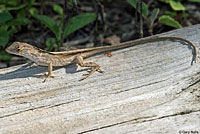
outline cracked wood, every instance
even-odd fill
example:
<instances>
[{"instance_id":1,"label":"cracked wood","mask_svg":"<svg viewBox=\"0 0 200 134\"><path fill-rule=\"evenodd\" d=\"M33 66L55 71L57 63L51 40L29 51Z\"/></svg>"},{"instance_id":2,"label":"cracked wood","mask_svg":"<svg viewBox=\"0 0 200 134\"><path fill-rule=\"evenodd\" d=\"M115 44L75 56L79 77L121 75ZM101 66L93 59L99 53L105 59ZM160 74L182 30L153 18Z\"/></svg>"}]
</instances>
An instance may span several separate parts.
<instances>
[{"instance_id":1,"label":"cracked wood","mask_svg":"<svg viewBox=\"0 0 200 134\"><path fill-rule=\"evenodd\" d=\"M113 133L117 134L128 133L177 133L180 131L196 131L200 132L199 128L200 124L200 109L199 105L200 87L199 83L200 79L199 72L200 67L199 60L191 66L193 49L183 42L171 41L157 41L159 42L147 43L113 52L111 58L104 55L96 55L85 60L100 64L105 73L103 74L98 73L83 81L78 81L85 70L74 65L70 65L66 68L55 68L54 72L57 76L52 80L47 80L48 82L42 83L40 78L46 70L46 67L34 66L27 68L22 65L0 70L0 133L5 134L9 134L13 133L18 134L46 133L89 134L108 134ZM199 41L200 31L200 24L194 26L176 30L161 35L164 36L177 36L189 40L196 45L198 51L200 47Z\"/></svg>"}]
</instances>

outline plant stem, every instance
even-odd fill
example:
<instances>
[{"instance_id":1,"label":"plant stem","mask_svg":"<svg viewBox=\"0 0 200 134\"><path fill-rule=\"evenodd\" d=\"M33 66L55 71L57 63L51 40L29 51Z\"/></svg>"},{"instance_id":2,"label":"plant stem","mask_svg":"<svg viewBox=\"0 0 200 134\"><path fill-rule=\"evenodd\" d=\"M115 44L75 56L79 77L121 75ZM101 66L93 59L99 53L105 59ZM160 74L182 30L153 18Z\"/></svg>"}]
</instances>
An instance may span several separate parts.
<instances>
[{"instance_id":1,"label":"plant stem","mask_svg":"<svg viewBox=\"0 0 200 134\"><path fill-rule=\"evenodd\" d=\"M63 16L63 20L61 20L61 23L63 23L62 27L61 36L60 43L58 45L58 50L62 45L63 47L64 35L64 31L67 21L68 21L67 17L66 13L67 14L66 10L67 12L67 0L64 0L64 7ZM69 18L69 17L68 16L68 18Z\"/></svg>"},{"instance_id":2,"label":"plant stem","mask_svg":"<svg viewBox=\"0 0 200 134\"><path fill-rule=\"evenodd\" d=\"M143 5L143 0L140 0L140 35L142 39L143 37L143 21L142 14L143 7L142 3Z\"/></svg>"}]
</instances>

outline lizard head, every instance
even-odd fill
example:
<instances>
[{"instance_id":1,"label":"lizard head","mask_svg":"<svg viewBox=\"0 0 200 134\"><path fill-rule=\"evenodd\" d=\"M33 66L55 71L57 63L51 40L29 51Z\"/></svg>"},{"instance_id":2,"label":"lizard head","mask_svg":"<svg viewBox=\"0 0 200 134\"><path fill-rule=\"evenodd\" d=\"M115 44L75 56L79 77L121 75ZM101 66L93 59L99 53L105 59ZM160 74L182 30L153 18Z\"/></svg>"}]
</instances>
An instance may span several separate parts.
<instances>
[{"instance_id":1,"label":"lizard head","mask_svg":"<svg viewBox=\"0 0 200 134\"><path fill-rule=\"evenodd\" d=\"M17 55L23 56L29 52L29 50L33 49L33 46L30 45L26 43L16 42L12 43L7 49L6 47L6 52Z\"/></svg>"}]
</instances>

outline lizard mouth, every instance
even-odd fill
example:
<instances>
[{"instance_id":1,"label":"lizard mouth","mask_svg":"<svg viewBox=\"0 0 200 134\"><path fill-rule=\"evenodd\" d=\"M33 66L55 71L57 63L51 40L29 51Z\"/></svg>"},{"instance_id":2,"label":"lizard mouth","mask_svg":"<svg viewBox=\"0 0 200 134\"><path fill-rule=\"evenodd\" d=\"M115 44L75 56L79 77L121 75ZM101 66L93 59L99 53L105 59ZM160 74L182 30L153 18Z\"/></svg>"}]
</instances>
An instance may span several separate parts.
<instances>
[{"instance_id":1,"label":"lizard mouth","mask_svg":"<svg viewBox=\"0 0 200 134\"><path fill-rule=\"evenodd\" d=\"M10 49L9 47L4 50L8 53L14 54L13 53Z\"/></svg>"},{"instance_id":2,"label":"lizard mouth","mask_svg":"<svg viewBox=\"0 0 200 134\"><path fill-rule=\"evenodd\" d=\"M15 54L12 50L12 48L8 47L5 49L6 52L11 54Z\"/></svg>"}]
</instances>

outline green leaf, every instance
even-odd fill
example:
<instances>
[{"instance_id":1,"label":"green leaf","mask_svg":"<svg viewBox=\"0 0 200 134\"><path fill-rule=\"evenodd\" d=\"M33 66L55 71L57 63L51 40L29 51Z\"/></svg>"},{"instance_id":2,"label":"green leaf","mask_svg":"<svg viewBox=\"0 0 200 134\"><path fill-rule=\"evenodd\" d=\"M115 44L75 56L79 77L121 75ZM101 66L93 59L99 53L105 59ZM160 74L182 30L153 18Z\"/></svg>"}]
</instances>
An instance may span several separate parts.
<instances>
[{"instance_id":1,"label":"green leaf","mask_svg":"<svg viewBox=\"0 0 200 134\"><path fill-rule=\"evenodd\" d=\"M38 14L38 12L36 8L30 8L29 11L32 16Z\"/></svg>"},{"instance_id":2,"label":"green leaf","mask_svg":"<svg viewBox=\"0 0 200 134\"><path fill-rule=\"evenodd\" d=\"M75 0L68 0L71 5L73 5L74 1Z\"/></svg>"},{"instance_id":3,"label":"green leaf","mask_svg":"<svg viewBox=\"0 0 200 134\"><path fill-rule=\"evenodd\" d=\"M2 4L15 6L19 3L18 2L17 0L0 0L1 5Z\"/></svg>"},{"instance_id":4,"label":"green leaf","mask_svg":"<svg viewBox=\"0 0 200 134\"><path fill-rule=\"evenodd\" d=\"M9 20L11 20L13 18L11 14L6 10L5 10L1 12L0 13L0 24L2 24Z\"/></svg>"},{"instance_id":5,"label":"green leaf","mask_svg":"<svg viewBox=\"0 0 200 134\"><path fill-rule=\"evenodd\" d=\"M17 18L25 18L26 16L26 11L24 9L20 10L17 14Z\"/></svg>"},{"instance_id":6,"label":"green leaf","mask_svg":"<svg viewBox=\"0 0 200 134\"><path fill-rule=\"evenodd\" d=\"M169 3L170 0L158 0L165 3Z\"/></svg>"},{"instance_id":7,"label":"green leaf","mask_svg":"<svg viewBox=\"0 0 200 134\"><path fill-rule=\"evenodd\" d=\"M152 26L155 20L156 19L159 12L159 8L155 8L152 12L150 19L150 26Z\"/></svg>"},{"instance_id":8,"label":"green leaf","mask_svg":"<svg viewBox=\"0 0 200 134\"><path fill-rule=\"evenodd\" d=\"M16 19L9 22L6 24L9 26L22 25L31 24L31 21L29 19L25 18L16 18Z\"/></svg>"},{"instance_id":9,"label":"green leaf","mask_svg":"<svg viewBox=\"0 0 200 134\"><path fill-rule=\"evenodd\" d=\"M76 4L77 5L79 1L79 0L74 1L76 0L68 0L69 2L70 7L71 6Z\"/></svg>"},{"instance_id":10,"label":"green leaf","mask_svg":"<svg viewBox=\"0 0 200 134\"><path fill-rule=\"evenodd\" d=\"M3 47L8 43L9 35L8 31L2 28L0 30L0 46L4 46Z\"/></svg>"},{"instance_id":11,"label":"green leaf","mask_svg":"<svg viewBox=\"0 0 200 134\"><path fill-rule=\"evenodd\" d=\"M19 31L15 28L13 28L8 31L9 35L11 35L18 32Z\"/></svg>"},{"instance_id":12,"label":"green leaf","mask_svg":"<svg viewBox=\"0 0 200 134\"><path fill-rule=\"evenodd\" d=\"M1 5L0 3L0 13L6 9L6 6L5 5Z\"/></svg>"},{"instance_id":13,"label":"green leaf","mask_svg":"<svg viewBox=\"0 0 200 134\"><path fill-rule=\"evenodd\" d=\"M5 61L9 61L12 57L12 56L4 51L0 50L0 59Z\"/></svg>"},{"instance_id":14,"label":"green leaf","mask_svg":"<svg viewBox=\"0 0 200 134\"><path fill-rule=\"evenodd\" d=\"M171 6L173 10L178 11L185 11L185 8L179 0L170 0L170 6Z\"/></svg>"},{"instance_id":15,"label":"green leaf","mask_svg":"<svg viewBox=\"0 0 200 134\"><path fill-rule=\"evenodd\" d=\"M188 0L191 2L200 2L200 0Z\"/></svg>"},{"instance_id":16,"label":"green leaf","mask_svg":"<svg viewBox=\"0 0 200 134\"><path fill-rule=\"evenodd\" d=\"M54 45L56 42L55 38L48 38L48 40L46 40L46 45L48 49L48 51L52 51L54 47Z\"/></svg>"},{"instance_id":17,"label":"green leaf","mask_svg":"<svg viewBox=\"0 0 200 134\"><path fill-rule=\"evenodd\" d=\"M143 10L142 9L142 14L145 18L148 14L148 9L147 5L143 2L142 4ZM136 10L137 1L139 0L127 0ZM140 14L140 4L138 4L138 8L137 10Z\"/></svg>"},{"instance_id":18,"label":"green leaf","mask_svg":"<svg viewBox=\"0 0 200 134\"><path fill-rule=\"evenodd\" d=\"M15 6L10 6L5 9L9 10L19 10L23 8L27 5L25 2L24 4L20 4Z\"/></svg>"},{"instance_id":19,"label":"green leaf","mask_svg":"<svg viewBox=\"0 0 200 134\"><path fill-rule=\"evenodd\" d=\"M64 30L64 37L65 39L68 35L77 30L94 21L96 18L96 14L92 13L83 13L85 14L81 14L76 16L72 18L68 21Z\"/></svg>"},{"instance_id":20,"label":"green leaf","mask_svg":"<svg viewBox=\"0 0 200 134\"><path fill-rule=\"evenodd\" d=\"M43 15L41 15L33 14L33 17L37 19L51 30L56 36L57 37L58 37L59 29L59 28L55 21L51 18L47 16Z\"/></svg>"},{"instance_id":21,"label":"green leaf","mask_svg":"<svg viewBox=\"0 0 200 134\"><path fill-rule=\"evenodd\" d=\"M53 10L59 14L59 15L63 15L63 10L61 6L56 4L53 5Z\"/></svg>"},{"instance_id":22,"label":"green leaf","mask_svg":"<svg viewBox=\"0 0 200 134\"><path fill-rule=\"evenodd\" d=\"M30 7L35 3L35 0L26 0L27 5Z\"/></svg>"},{"instance_id":23,"label":"green leaf","mask_svg":"<svg viewBox=\"0 0 200 134\"><path fill-rule=\"evenodd\" d=\"M176 17L177 16L177 12L175 11L173 11L165 10L163 14L166 15L170 16L171 17Z\"/></svg>"},{"instance_id":24,"label":"green leaf","mask_svg":"<svg viewBox=\"0 0 200 134\"><path fill-rule=\"evenodd\" d=\"M4 26L0 26L0 31L7 31L8 30L8 26L6 25L2 25Z\"/></svg>"},{"instance_id":25,"label":"green leaf","mask_svg":"<svg viewBox=\"0 0 200 134\"><path fill-rule=\"evenodd\" d=\"M57 42L59 47L61 40L61 34L63 30L63 23L60 23L58 26L59 30L58 31Z\"/></svg>"},{"instance_id":26,"label":"green leaf","mask_svg":"<svg viewBox=\"0 0 200 134\"><path fill-rule=\"evenodd\" d=\"M163 24L177 28L181 28L182 26L178 23L180 22L178 22L169 16L164 15L159 18L159 22Z\"/></svg>"}]
</instances>

